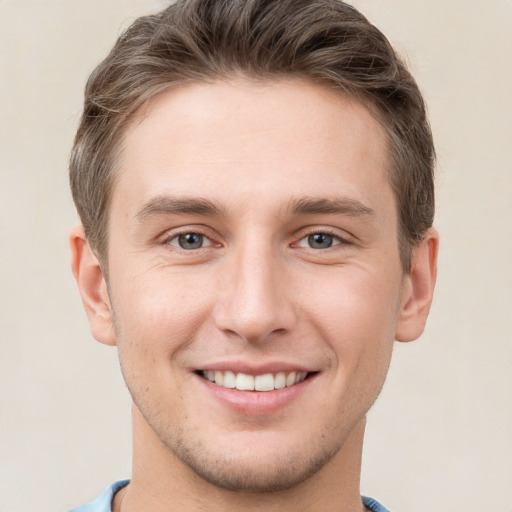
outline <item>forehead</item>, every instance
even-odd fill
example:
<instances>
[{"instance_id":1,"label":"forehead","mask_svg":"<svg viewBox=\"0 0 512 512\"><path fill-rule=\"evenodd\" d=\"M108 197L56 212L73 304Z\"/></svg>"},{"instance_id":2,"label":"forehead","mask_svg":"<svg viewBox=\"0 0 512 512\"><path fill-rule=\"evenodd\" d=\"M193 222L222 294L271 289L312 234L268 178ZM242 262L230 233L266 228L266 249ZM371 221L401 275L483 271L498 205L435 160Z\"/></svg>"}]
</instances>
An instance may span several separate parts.
<instances>
[{"instance_id":1,"label":"forehead","mask_svg":"<svg viewBox=\"0 0 512 512\"><path fill-rule=\"evenodd\" d=\"M387 135L366 107L353 98L324 86L300 80L262 82L236 81L189 85L171 89L158 95L142 108L126 131L119 160L119 173L113 196L129 197L133 202L145 202L154 194L191 195L224 194L226 200L232 199L233 187L253 198L273 196L290 197L329 195L339 188L341 193L356 196L366 187L379 183L387 186Z\"/></svg>"}]
</instances>

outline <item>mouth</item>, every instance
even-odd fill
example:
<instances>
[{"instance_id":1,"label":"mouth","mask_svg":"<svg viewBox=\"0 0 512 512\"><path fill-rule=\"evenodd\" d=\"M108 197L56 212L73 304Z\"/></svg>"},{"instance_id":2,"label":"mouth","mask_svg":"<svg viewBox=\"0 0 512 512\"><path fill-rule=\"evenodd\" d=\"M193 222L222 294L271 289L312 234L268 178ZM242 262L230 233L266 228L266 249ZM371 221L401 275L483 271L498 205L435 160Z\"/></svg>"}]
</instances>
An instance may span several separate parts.
<instances>
[{"instance_id":1,"label":"mouth","mask_svg":"<svg viewBox=\"0 0 512 512\"><path fill-rule=\"evenodd\" d=\"M252 375L240 372L212 370L201 370L196 373L212 383L221 387L229 389L236 389L242 391L250 391L267 392L291 387L300 383L312 376L315 372L292 371L288 372L266 373L258 375Z\"/></svg>"}]
</instances>

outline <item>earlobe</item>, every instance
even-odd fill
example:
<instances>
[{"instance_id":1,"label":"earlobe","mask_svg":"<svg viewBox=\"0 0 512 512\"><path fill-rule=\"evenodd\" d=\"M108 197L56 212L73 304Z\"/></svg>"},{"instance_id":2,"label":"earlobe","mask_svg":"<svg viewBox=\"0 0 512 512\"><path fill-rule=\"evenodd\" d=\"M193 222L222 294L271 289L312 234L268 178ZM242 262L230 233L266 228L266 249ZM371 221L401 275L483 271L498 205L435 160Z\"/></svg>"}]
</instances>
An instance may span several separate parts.
<instances>
[{"instance_id":1,"label":"earlobe","mask_svg":"<svg viewBox=\"0 0 512 512\"><path fill-rule=\"evenodd\" d=\"M434 228L430 228L419 246L412 248L412 262L410 274L405 277L402 301L395 336L397 341L407 342L417 339L423 332L432 301L437 272L437 258L439 238L438 233Z\"/></svg>"},{"instance_id":2,"label":"earlobe","mask_svg":"<svg viewBox=\"0 0 512 512\"><path fill-rule=\"evenodd\" d=\"M91 331L96 340L107 345L115 345L115 339L111 306L103 273L98 260L91 249L87 240L82 226L77 226L70 231L69 238L72 270L77 283L84 307L88 318Z\"/></svg>"}]
</instances>

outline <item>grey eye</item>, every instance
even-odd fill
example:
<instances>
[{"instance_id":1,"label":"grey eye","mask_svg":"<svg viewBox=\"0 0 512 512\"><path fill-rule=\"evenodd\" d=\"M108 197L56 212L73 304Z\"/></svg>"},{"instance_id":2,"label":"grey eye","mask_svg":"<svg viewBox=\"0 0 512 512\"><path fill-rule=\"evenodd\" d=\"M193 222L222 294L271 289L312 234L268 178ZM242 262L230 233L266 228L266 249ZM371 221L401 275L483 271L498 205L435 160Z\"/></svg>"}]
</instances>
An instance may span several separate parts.
<instances>
[{"instance_id":1,"label":"grey eye","mask_svg":"<svg viewBox=\"0 0 512 512\"><path fill-rule=\"evenodd\" d=\"M307 237L308 244L311 248L318 249L326 249L332 247L334 242L335 238L334 236L326 233L315 233Z\"/></svg>"},{"instance_id":2,"label":"grey eye","mask_svg":"<svg viewBox=\"0 0 512 512\"><path fill-rule=\"evenodd\" d=\"M204 241L204 235L196 233L186 233L177 236L177 242L180 248L187 250L191 250L198 249L203 247Z\"/></svg>"}]
</instances>

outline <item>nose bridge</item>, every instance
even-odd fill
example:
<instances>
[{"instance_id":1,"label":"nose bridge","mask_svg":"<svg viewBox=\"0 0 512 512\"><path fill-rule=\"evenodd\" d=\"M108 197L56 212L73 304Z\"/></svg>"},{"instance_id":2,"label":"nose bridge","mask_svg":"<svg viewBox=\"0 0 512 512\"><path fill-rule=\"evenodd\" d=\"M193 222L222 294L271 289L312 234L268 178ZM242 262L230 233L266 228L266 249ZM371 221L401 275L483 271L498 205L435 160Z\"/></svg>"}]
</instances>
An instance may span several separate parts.
<instances>
[{"instance_id":1,"label":"nose bridge","mask_svg":"<svg viewBox=\"0 0 512 512\"><path fill-rule=\"evenodd\" d=\"M250 342L256 342L264 340L269 335L276 332L284 332L290 328L294 320L293 308L283 281L279 276L283 269L283 263L277 252L273 247L272 242L255 233L247 235L237 243L226 263L229 268L227 273L229 282L224 282L222 287L224 291L217 308L217 323L219 328L235 333L242 338Z\"/></svg>"}]
</instances>

